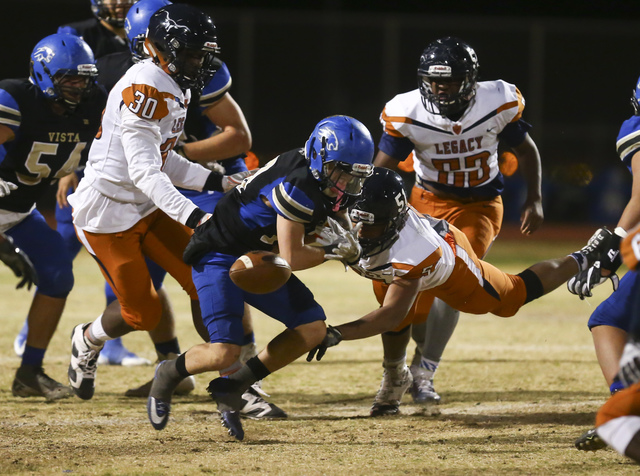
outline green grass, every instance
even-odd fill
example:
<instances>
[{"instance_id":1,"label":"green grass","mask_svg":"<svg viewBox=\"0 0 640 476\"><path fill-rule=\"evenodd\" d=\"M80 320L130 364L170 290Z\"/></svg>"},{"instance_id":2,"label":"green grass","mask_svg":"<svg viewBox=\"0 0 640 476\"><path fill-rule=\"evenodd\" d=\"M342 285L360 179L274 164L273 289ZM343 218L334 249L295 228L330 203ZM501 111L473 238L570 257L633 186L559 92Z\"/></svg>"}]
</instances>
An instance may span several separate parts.
<instances>
[{"instance_id":1,"label":"green grass","mask_svg":"<svg viewBox=\"0 0 640 476\"><path fill-rule=\"evenodd\" d=\"M637 474L637 467L610 449L588 454L574 449L572 441L593 424L595 412L607 397L607 390L598 366L586 322L591 312L610 290L603 286L597 289L595 297L583 302L562 288L524 307L514 319L463 315L434 380L444 402L435 409L424 409L405 398L400 417L372 419L367 414L381 377L381 346L379 337L343 343L329 351L322 362L307 363L303 358L264 380L264 387L274 401L291 415L287 421L245 421L246 439L241 443L228 437L204 388L214 375L197 375L198 388L192 395L175 398L171 421L163 432L154 431L147 420L144 400L126 399L123 392L150 379L154 368L101 367L98 372L96 396L87 402L75 398L48 404L42 398L22 399L11 396L10 386L19 361L12 351L13 338L22 325L31 298L28 292L14 290L15 280L7 268L0 268L0 288L3 298L3 332L0 339L0 474L308 474L445 474L533 474L540 475ZM46 357L45 368L52 377L65 382L69 356L69 333L75 324L92 320L103 310L102 281L94 262L83 252L75 263L76 285ZM332 262L298 274L325 308L329 323L336 324L359 317L377 306L370 283ZM517 272L538 259L561 256L574 250L579 244L496 242L488 260L511 272ZM183 350L199 342L188 311L188 300L173 280L168 280ZM280 324L256 312L253 317L260 347L282 328ZM150 341L142 332L125 336L126 345L152 361L155 357Z\"/></svg>"}]
</instances>

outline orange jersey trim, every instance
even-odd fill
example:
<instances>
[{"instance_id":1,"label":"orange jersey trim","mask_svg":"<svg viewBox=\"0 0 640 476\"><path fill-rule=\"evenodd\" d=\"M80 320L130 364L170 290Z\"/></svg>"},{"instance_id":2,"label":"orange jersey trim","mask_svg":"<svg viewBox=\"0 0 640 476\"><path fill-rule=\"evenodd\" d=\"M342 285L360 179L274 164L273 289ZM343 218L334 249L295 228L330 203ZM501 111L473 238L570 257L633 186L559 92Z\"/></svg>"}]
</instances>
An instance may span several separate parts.
<instances>
[{"instance_id":1,"label":"orange jersey trim","mask_svg":"<svg viewBox=\"0 0 640 476\"><path fill-rule=\"evenodd\" d=\"M161 92L152 86L144 84L133 84L122 91L122 96L124 104L131 112L144 119L160 120L168 115L169 111L166 99L175 100L175 95L170 93Z\"/></svg>"},{"instance_id":2,"label":"orange jersey trim","mask_svg":"<svg viewBox=\"0 0 640 476\"><path fill-rule=\"evenodd\" d=\"M407 117L395 116L388 116L386 113L386 107L382 112L381 117L385 124L384 131L388 134L394 137L405 137L399 132L395 128L390 122L397 122L411 124L413 123L412 119Z\"/></svg>"},{"instance_id":3,"label":"orange jersey trim","mask_svg":"<svg viewBox=\"0 0 640 476\"><path fill-rule=\"evenodd\" d=\"M407 274L400 276L404 279L418 279L430 273L433 267L442 257L442 249L439 247L419 264L415 265L409 265L401 263L393 263L392 267L396 269L407 270Z\"/></svg>"}]
</instances>

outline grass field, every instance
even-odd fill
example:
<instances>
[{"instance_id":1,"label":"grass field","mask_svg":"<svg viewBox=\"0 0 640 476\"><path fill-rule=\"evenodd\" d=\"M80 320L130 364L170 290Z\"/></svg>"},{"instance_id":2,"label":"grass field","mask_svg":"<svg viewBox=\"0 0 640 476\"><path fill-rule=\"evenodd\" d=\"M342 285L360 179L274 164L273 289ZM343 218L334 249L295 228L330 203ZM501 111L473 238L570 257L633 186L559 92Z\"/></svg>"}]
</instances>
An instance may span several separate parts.
<instances>
[{"instance_id":1,"label":"grass field","mask_svg":"<svg viewBox=\"0 0 640 476\"><path fill-rule=\"evenodd\" d=\"M611 450L583 454L573 447L573 440L593 424L595 412L608 395L598 366L586 322L590 313L610 290L603 285L589 301L581 301L563 288L526 306L515 318L463 315L436 376L436 387L442 396L442 404L434 409L415 406L406 395L401 416L372 419L367 414L381 377L381 345L378 337L342 344L329 350L322 362L307 363L303 358L265 380L264 388L291 417L285 421L245 421L246 440L238 443L227 435L205 390L212 375L197 375L198 388L191 396L175 398L171 421L163 432L154 431L147 420L144 400L124 398L124 391L149 379L154 367L101 367L98 372L96 395L91 402L74 398L47 404L42 398L23 399L12 397L10 387L19 361L12 352L12 341L22 325L30 300L29 292L14 290L15 281L8 268L0 267L3 315L0 342L0 474L306 474L445 474L523 474L540 475L637 474L638 467ZM65 383L70 350L69 335L73 325L94 319L103 308L102 281L94 262L83 252L75 262L76 285L44 363L49 375ZM376 306L369 282L331 263L299 274L325 307L329 323L336 324L358 317ZM579 247L581 243L550 243L498 241L488 259L507 271L516 272L539 259L561 256ZM191 325L187 299L171 279L166 284L173 299L183 351L199 341ZM258 344L263 345L282 328L278 323L255 312ZM156 357L145 333L135 333L124 338L127 346L152 360Z\"/></svg>"}]
</instances>

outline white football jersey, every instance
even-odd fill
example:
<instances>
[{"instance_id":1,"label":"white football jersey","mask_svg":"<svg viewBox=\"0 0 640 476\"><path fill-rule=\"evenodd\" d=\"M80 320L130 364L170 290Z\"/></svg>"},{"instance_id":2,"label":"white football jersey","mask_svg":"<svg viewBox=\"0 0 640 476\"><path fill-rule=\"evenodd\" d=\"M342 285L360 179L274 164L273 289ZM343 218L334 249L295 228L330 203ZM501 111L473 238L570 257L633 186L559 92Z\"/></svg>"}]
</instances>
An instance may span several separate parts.
<instances>
[{"instance_id":1,"label":"white football jersey","mask_svg":"<svg viewBox=\"0 0 640 476\"><path fill-rule=\"evenodd\" d=\"M184 93L170 76L148 59L132 66L116 84L109 95L100 130L92 144L84 176L76 192L69 196L69 202L73 208L74 224L83 230L96 233L112 233L129 229L142 218L159 208L176 221L184 224L196 206L176 190L173 184L186 188L201 190L211 171L182 157L172 150L184 128L191 91Z\"/></svg>"},{"instance_id":2,"label":"white football jersey","mask_svg":"<svg viewBox=\"0 0 640 476\"><path fill-rule=\"evenodd\" d=\"M384 251L370 257L361 259L357 266L351 266L357 273L370 279L391 283L394 277L398 276L408 279L420 279L420 291L432 288L444 283L449 277L453 271L455 264L454 244L447 242L432 226L428 218L409 207L407 222L400 232L398 239L391 247Z\"/></svg>"},{"instance_id":3,"label":"white football jersey","mask_svg":"<svg viewBox=\"0 0 640 476\"><path fill-rule=\"evenodd\" d=\"M499 174L498 153L498 135L506 125L520 119L524 108L524 99L515 85L499 80L478 82L476 93L462 117L457 121L452 121L446 117L428 112L423 105L419 89L398 95L386 104L380 118L386 133L395 137L405 137L414 144L414 167L418 183L424 182L459 188L474 188L483 186L493 180Z\"/></svg>"}]
</instances>

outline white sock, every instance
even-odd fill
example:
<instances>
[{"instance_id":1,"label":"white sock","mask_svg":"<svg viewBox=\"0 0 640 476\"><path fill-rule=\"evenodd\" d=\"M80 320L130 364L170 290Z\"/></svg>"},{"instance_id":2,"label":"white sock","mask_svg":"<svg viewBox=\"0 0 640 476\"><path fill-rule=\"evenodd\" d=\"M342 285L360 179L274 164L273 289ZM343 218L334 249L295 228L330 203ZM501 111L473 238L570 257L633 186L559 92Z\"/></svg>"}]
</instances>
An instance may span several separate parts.
<instances>
[{"instance_id":1,"label":"white sock","mask_svg":"<svg viewBox=\"0 0 640 476\"><path fill-rule=\"evenodd\" d=\"M94 345L100 345L109 340L113 340L113 337L108 336L105 331L102 324L102 319L103 315L100 315L89 327L88 331L90 339Z\"/></svg>"},{"instance_id":2,"label":"white sock","mask_svg":"<svg viewBox=\"0 0 640 476\"><path fill-rule=\"evenodd\" d=\"M391 361L392 360L384 359L383 362L383 367L387 369L399 369L403 368L406 363L406 353L405 355L399 359Z\"/></svg>"}]
</instances>

